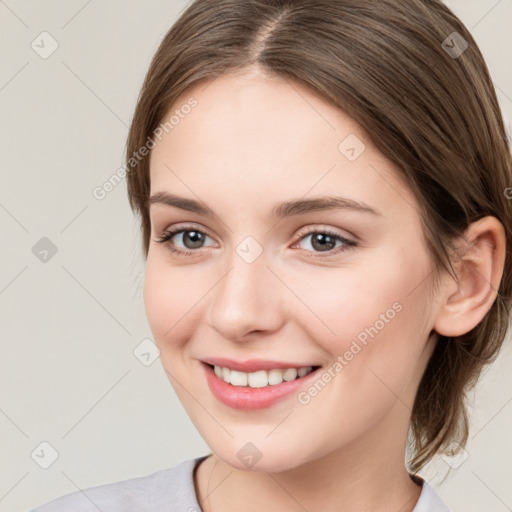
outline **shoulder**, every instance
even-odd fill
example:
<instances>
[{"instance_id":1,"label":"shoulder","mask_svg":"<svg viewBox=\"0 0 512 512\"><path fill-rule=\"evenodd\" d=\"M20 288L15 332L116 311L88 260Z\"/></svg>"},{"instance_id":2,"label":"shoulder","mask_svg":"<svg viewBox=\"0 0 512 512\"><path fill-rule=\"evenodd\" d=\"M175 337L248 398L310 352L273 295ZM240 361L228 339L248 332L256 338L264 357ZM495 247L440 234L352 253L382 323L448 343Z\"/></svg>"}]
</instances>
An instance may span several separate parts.
<instances>
[{"instance_id":1,"label":"shoulder","mask_svg":"<svg viewBox=\"0 0 512 512\"><path fill-rule=\"evenodd\" d=\"M156 512L163 510L170 512L176 510L193 512L195 507L200 510L197 504L193 480L193 471L196 463L206 457L199 457L179 463L173 467L155 472L149 475L87 488L69 493L38 507L30 512L97 512L101 510L112 512L129 512L133 511Z\"/></svg>"},{"instance_id":2,"label":"shoulder","mask_svg":"<svg viewBox=\"0 0 512 512\"><path fill-rule=\"evenodd\" d=\"M424 480L419 477L416 478L422 483L422 491L419 499L413 511L414 512L451 512L446 505L441 499L433 487L431 486Z\"/></svg>"}]
</instances>

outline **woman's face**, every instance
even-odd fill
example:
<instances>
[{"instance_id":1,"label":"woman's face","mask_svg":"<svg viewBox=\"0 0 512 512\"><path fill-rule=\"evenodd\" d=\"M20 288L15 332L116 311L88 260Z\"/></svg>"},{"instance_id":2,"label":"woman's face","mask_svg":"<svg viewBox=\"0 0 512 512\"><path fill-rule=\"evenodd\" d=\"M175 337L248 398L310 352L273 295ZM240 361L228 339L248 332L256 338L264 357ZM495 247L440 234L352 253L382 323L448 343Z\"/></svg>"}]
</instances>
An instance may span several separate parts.
<instances>
[{"instance_id":1,"label":"woman's face","mask_svg":"<svg viewBox=\"0 0 512 512\"><path fill-rule=\"evenodd\" d=\"M436 316L436 303L427 292L433 269L423 238L417 203L411 192L398 180L394 166L374 147L354 120L298 85L260 75L226 75L193 88L175 104L164 121L176 114L172 125L156 143L151 155L151 236L145 274L144 294L147 316L166 372L187 413L214 453L233 467L248 469L257 461L255 468L279 472L336 452L349 459L363 448L375 452L403 447L416 389L435 342L429 335ZM247 368L253 387L223 383L203 361L225 357L218 366ZM264 386L262 369L321 367L291 384L293 370L284 373L285 383ZM163 244L156 241L171 229L179 232ZM328 197L339 200L328 208L317 202ZM181 198L181 207L165 198L165 194ZM208 214L189 207L196 203L213 212ZM235 382L244 382L245 374L234 373ZM254 360L267 362L243 367ZM272 371L273 378L279 380L280 372ZM189 254L170 252L169 247Z\"/></svg>"}]
</instances>

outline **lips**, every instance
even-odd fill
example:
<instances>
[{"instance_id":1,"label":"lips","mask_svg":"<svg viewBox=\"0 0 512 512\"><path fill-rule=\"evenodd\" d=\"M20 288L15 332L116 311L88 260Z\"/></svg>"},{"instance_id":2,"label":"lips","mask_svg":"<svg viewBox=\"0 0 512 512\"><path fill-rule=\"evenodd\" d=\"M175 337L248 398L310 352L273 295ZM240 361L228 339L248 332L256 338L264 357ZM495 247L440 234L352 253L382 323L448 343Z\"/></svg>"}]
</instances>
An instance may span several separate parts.
<instances>
[{"instance_id":1,"label":"lips","mask_svg":"<svg viewBox=\"0 0 512 512\"><path fill-rule=\"evenodd\" d=\"M318 374L320 370L319 366L305 376L288 382L285 381L279 384L256 388L245 386L233 386L215 375L213 368L208 362L202 362L201 364L209 388L215 398L231 408L241 410L253 410L266 408L299 392L301 388L308 385ZM264 361L254 361L242 363L240 367L247 368L256 368L263 369L262 364L277 369L274 365L283 366L287 368L299 366L294 363L290 367L288 362ZM224 364L233 364L233 361L222 359L208 359Z\"/></svg>"},{"instance_id":2,"label":"lips","mask_svg":"<svg viewBox=\"0 0 512 512\"><path fill-rule=\"evenodd\" d=\"M298 363L293 361L285 361L269 360L255 359L244 361L238 361L227 358L216 358L207 358L202 360L203 362L213 366L225 367L234 370L249 373L264 370L296 368L297 370L302 367L312 366L314 368L321 366L307 362Z\"/></svg>"}]
</instances>

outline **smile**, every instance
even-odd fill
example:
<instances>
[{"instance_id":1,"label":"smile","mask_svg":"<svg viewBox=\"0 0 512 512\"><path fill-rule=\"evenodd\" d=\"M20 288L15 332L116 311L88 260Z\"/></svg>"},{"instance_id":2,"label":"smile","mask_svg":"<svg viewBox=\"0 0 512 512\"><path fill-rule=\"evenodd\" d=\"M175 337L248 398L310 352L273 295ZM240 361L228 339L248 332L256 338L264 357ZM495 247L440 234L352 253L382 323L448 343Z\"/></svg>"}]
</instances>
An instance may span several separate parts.
<instances>
[{"instance_id":1,"label":"smile","mask_svg":"<svg viewBox=\"0 0 512 512\"><path fill-rule=\"evenodd\" d=\"M252 372L245 372L225 367L202 362L201 365L205 373L206 381L211 392L217 400L233 409L246 410L261 409L269 407L278 401L297 393L311 381L321 367L317 366L302 366L298 368L259 370Z\"/></svg>"},{"instance_id":2,"label":"smile","mask_svg":"<svg viewBox=\"0 0 512 512\"><path fill-rule=\"evenodd\" d=\"M255 388L259 388L281 384L284 381L289 382L305 376L314 370L312 366L305 366L298 369L294 368L280 369L261 370L249 373L235 370L225 367L214 365L213 367L215 375L225 382L234 386L241 386Z\"/></svg>"}]
</instances>

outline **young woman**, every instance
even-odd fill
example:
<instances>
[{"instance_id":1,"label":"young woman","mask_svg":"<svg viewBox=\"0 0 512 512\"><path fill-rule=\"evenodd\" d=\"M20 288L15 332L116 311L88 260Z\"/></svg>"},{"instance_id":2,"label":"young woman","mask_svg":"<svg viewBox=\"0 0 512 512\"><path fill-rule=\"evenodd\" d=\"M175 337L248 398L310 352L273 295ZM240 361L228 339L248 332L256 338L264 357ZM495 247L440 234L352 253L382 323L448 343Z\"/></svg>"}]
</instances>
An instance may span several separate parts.
<instances>
[{"instance_id":1,"label":"young woman","mask_svg":"<svg viewBox=\"0 0 512 512\"><path fill-rule=\"evenodd\" d=\"M512 165L505 130L490 76L476 43L458 18L438 0L195 0L164 38L151 64L138 101L127 143L127 180L131 207L140 215L146 267L144 289L146 311L164 369L189 416L210 447L211 453L146 476L99 486L66 495L38 508L37 512L124 511L308 511L439 512L449 510L418 472L435 455L455 445L463 448L469 433L464 397L485 365L495 358L507 332L512 296L512 220L511 205Z\"/></svg>"}]
</instances>

